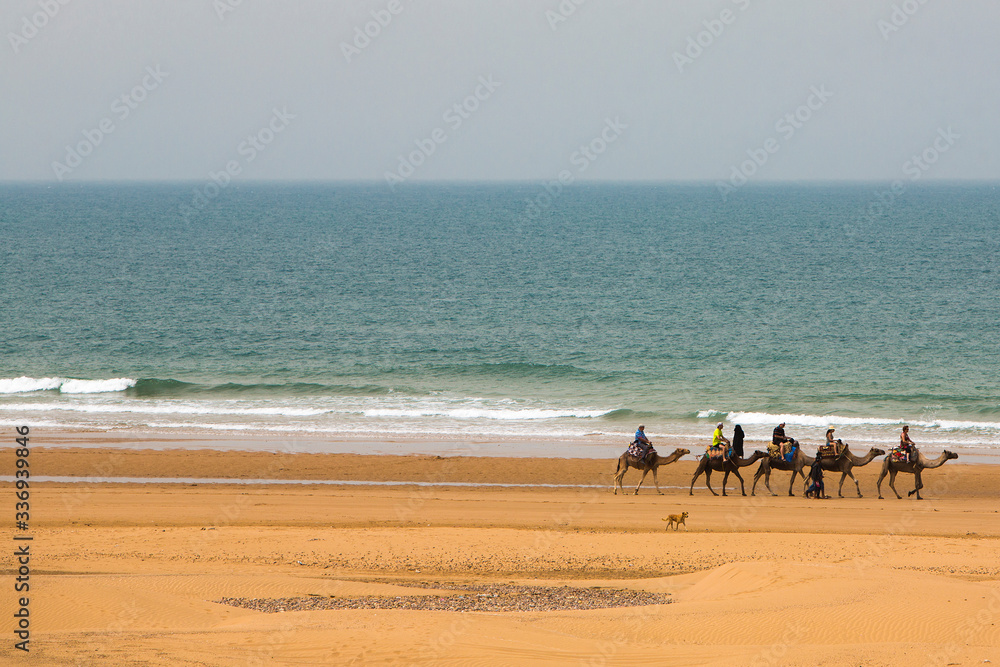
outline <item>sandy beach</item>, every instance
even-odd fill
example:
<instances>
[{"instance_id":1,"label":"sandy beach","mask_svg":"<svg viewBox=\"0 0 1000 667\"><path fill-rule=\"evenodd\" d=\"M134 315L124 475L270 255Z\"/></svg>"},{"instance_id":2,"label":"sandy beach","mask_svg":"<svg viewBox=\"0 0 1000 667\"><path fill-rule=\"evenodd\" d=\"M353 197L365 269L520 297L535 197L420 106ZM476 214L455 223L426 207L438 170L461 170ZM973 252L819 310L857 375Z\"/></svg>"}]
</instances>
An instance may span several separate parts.
<instances>
[{"instance_id":1,"label":"sandy beach","mask_svg":"<svg viewBox=\"0 0 1000 667\"><path fill-rule=\"evenodd\" d=\"M864 499L847 482L843 498L836 498L836 478L826 477L834 499L818 501L765 493L743 498L730 482L728 497L712 496L700 479L689 497L693 457L661 469L659 496L648 477L639 495L610 493L614 460L281 454L195 450L37 449L32 452L32 475L135 478L203 478L313 480L316 484L112 483L36 483L32 488L31 663L116 665L377 664L966 665L1000 661L1000 525L996 494L1000 467L951 463L925 474L924 501L876 495L877 462L857 471ZM663 517L687 510L687 528L666 531ZM0 650L3 660L27 661L8 638ZM774 473L772 489L784 495L789 473ZM401 485L323 484L319 482L413 482ZM0 459L5 469L13 469L13 451L5 448ZM629 493L639 479L632 470L624 478ZM913 478L904 475L897 486L905 496ZM14 605L12 586L4 586L6 604ZM658 594L657 604L633 603ZM749 492L754 466L744 470Z\"/></svg>"}]
</instances>

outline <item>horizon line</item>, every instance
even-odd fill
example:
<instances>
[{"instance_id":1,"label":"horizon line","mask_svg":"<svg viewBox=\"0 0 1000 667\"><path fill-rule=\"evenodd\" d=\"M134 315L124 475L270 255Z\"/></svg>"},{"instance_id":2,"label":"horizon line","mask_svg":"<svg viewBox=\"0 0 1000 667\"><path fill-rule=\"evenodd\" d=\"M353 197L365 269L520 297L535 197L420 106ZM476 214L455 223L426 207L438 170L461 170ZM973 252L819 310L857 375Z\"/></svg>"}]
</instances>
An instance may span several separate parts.
<instances>
[{"instance_id":1,"label":"horizon line","mask_svg":"<svg viewBox=\"0 0 1000 667\"><path fill-rule=\"evenodd\" d=\"M0 179L0 186L11 185L54 186L59 187L78 185L177 185L201 184L209 180L204 178L186 179L95 179L64 181L53 181L45 179ZM232 183L230 187L253 185L359 185L388 187L383 179L310 179L277 178L273 179L247 179ZM716 186L719 180L697 179L579 179L562 187L571 188L577 186L604 185L669 185ZM412 187L443 185L540 185L552 180L547 178L533 179L433 179L415 180L394 186L400 189ZM879 179L763 179L746 183L741 188L760 186L789 185L857 185L888 184L905 179L893 178ZM1000 185L1000 178L933 178L924 180L904 180L907 186L957 184Z\"/></svg>"}]
</instances>

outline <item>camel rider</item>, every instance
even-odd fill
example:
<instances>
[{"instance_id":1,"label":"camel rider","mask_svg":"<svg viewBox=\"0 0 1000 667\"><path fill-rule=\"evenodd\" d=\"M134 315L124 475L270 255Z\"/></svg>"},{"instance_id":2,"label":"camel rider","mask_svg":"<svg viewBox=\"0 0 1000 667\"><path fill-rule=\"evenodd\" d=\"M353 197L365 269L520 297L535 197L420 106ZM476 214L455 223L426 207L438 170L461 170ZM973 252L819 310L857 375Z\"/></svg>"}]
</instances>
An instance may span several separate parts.
<instances>
[{"instance_id":1,"label":"camel rider","mask_svg":"<svg viewBox=\"0 0 1000 667\"><path fill-rule=\"evenodd\" d=\"M915 462L916 458L916 451L915 444L910 437L908 433L909 429L909 425L903 425L900 437L900 443L899 448L907 452L908 460L911 463Z\"/></svg>"},{"instance_id":2,"label":"camel rider","mask_svg":"<svg viewBox=\"0 0 1000 667\"><path fill-rule=\"evenodd\" d=\"M842 441L833 437L836 428L830 427L826 433L826 444L828 448L838 456L842 453Z\"/></svg>"},{"instance_id":3,"label":"camel rider","mask_svg":"<svg viewBox=\"0 0 1000 667\"><path fill-rule=\"evenodd\" d=\"M772 437L772 444L778 446L781 457L784 461L789 450L789 443L793 443L793 439L786 436L784 430L785 424L783 421L774 429Z\"/></svg>"},{"instance_id":4,"label":"camel rider","mask_svg":"<svg viewBox=\"0 0 1000 667\"><path fill-rule=\"evenodd\" d=\"M707 454L711 459L711 449L718 447L723 447L724 451L728 449L731 443L723 434L722 429L724 424L720 421L717 425L712 438L712 443ZM729 457L724 455L724 459Z\"/></svg>"},{"instance_id":5,"label":"camel rider","mask_svg":"<svg viewBox=\"0 0 1000 667\"><path fill-rule=\"evenodd\" d=\"M642 452L642 459L648 463L656 453L651 442L644 433L644 425L640 424L635 434L635 439L634 443L640 447Z\"/></svg>"}]
</instances>

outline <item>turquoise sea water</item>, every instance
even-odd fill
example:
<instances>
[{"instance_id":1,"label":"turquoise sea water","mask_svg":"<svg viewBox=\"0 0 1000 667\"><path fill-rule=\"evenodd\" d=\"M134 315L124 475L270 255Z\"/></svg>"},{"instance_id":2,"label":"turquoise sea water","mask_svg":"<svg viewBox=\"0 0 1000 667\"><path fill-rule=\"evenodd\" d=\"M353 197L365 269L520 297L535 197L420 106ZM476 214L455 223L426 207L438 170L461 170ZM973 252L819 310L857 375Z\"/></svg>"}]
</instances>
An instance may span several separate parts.
<instances>
[{"instance_id":1,"label":"turquoise sea water","mask_svg":"<svg viewBox=\"0 0 1000 667\"><path fill-rule=\"evenodd\" d=\"M601 185L572 187L524 215L545 190L535 185L425 185L389 191L382 185L266 185L231 186L192 217L180 213L192 197L190 185L0 186L0 319L0 423L176 433L310 434L333 438L427 438L458 443L472 439L536 443L540 452L567 440L575 446L619 449L641 421L659 442L706 439L717 419L743 424L751 441L766 439L778 420L807 442L819 442L827 425L858 446L893 442L901 422L912 423L914 440L930 448L1000 453L1000 193L990 185L912 186L889 205L878 204L877 186L748 186L724 200L712 186Z\"/></svg>"}]
</instances>

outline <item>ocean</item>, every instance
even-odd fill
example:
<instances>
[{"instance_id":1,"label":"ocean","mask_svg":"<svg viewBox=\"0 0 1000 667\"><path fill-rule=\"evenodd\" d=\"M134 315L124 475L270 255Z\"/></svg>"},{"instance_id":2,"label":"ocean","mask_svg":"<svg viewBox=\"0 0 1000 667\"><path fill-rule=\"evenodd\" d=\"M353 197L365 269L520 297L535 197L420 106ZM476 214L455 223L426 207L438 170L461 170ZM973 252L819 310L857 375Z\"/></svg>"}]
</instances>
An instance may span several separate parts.
<instances>
[{"instance_id":1,"label":"ocean","mask_svg":"<svg viewBox=\"0 0 1000 667\"><path fill-rule=\"evenodd\" d=\"M640 422L656 444L707 443L716 421L742 425L751 444L765 442L778 421L807 445L819 444L828 425L857 450L893 444L904 422L924 450L1000 456L1000 194L992 184L911 185L890 199L886 185L747 185L724 199L713 185L578 184L551 195L536 184L406 185L392 192L382 184L244 184L231 186L192 210L192 184L0 185L0 424L130 434L224 435L228 438L311 439L368 450L393 441L393 451L462 451L472 442L490 442L488 453L549 456L602 456L619 454Z\"/></svg>"}]
</instances>

